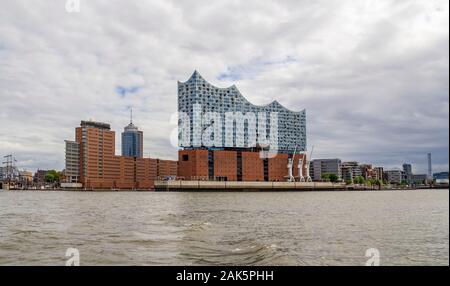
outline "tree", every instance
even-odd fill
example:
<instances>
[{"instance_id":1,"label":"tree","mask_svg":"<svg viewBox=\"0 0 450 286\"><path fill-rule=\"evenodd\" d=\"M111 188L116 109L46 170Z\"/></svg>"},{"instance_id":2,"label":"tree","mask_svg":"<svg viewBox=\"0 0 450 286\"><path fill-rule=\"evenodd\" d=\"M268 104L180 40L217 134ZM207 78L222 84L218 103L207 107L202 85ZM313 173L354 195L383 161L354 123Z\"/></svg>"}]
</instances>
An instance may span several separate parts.
<instances>
[{"instance_id":1,"label":"tree","mask_svg":"<svg viewBox=\"0 0 450 286\"><path fill-rule=\"evenodd\" d=\"M49 170L46 175L45 177L45 181L51 183L53 183L59 181L60 177L60 175L57 171L53 170Z\"/></svg>"},{"instance_id":2,"label":"tree","mask_svg":"<svg viewBox=\"0 0 450 286\"><path fill-rule=\"evenodd\" d=\"M367 185L370 186L376 185L376 180L372 178L368 178L366 182Z\"/></svg>"},{"instance_id":3,"label":"tree","mask_svg":"<svg viewBox=\"0 0 450 286\"><path fill-rule=\"evenodd\" d=\"M338 176L336 174L330 173L325 173L321 175L321 179L326 182L337 182L338 180Z\"/></svg>"},{"instance_id":4,"label":"tree","mask_svg":"<svg viewBox=\"0 0 450 286\"><path fill-rule=\"evenodd\" d=\"M354 182L350 179L348 179L344 182L348 185L349 185L353 183Z\"/></svg>"},{"instance_id":5,"label":"tree","mask_svg":"<svg viewBox=\"0 0 450 286\"><path fill-rule=\"evenodd\" d=\"M361 176L358 176L354 178L354 183L357 184L363 184L365 183L365 179Z\"/></svg>"},{"instance_id":6,"label":"tree","mask_svg":"<svg viewBox=\"0 0 450 286\"><path fill-rule=\"evenodd\" d=\"M53 174L49 173L48 172L45 176L45 182L52 183L55 181L55 176Z\"/></svg>"},{"instance_id":7,"label":"tree","mask_svg":"<svg viewBox=\"0 0 450 286\"><path fill-rule=\"evenodd\" d=\"M321 175L321 179L326 182L330 181L330 175L331 174L325 173Z\"/></svg>"},{"instance_id":8,"label":"tree","mask_svg":"<svg viewBox=\"0 0 450 286\"><path fill-rule=\"evenodd\" d=\"M336 174L331 173L330 175L329 173L329 178L331 182L337 182L339 178L338 177Z\"/></svg>"}]
</instances>

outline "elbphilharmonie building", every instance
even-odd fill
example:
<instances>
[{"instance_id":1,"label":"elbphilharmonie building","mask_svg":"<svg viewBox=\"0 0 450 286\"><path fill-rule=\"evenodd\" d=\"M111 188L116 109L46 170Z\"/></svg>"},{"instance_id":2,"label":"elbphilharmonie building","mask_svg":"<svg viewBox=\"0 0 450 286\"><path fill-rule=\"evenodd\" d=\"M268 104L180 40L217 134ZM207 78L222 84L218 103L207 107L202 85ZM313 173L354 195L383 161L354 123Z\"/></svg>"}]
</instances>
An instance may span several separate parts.
<instances>
[{"instance_id":1,"label":"elbphilharmonie building","mask_svg":"<svg viewBox=\"0 0 450 286\"><path fill-rule=\"evenodd\" d=\"M292 154L296 149L297 152L306 151L306 110L292 111L283 106L275 100L269 104L260 106L250 103L239 91L235 85L225 88L216 87L205 80L196 70L186 82L178 82L178 112L186 115L185 119L189 120L189 124L183 126L189 130L179 130L181 134L186 134L186 138L179 143L180 147L187 149L194 148L219 149L243 149L267 145L275 145L276 152ZM203 134L211 125L215 125L212 129L213 136L209 138L210 134ZM228 114L234 118L227 118Z\"/></svg>"}]
</instances>

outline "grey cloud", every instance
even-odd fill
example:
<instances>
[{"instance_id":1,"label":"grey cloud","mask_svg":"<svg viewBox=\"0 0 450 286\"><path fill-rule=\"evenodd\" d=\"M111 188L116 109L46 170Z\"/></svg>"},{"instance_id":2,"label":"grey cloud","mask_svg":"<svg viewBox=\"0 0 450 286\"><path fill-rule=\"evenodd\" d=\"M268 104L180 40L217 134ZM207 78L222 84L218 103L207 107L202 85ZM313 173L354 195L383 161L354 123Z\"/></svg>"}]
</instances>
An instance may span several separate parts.
<instances>
[{"instance_id":1,"label":"grey cloud","mask_svg":"<svg viewBox=\"0 0 450 286\"><path fill-rule=\"evenodd\" d=\"M135 122L144 132L145 153L154 157L177 158L176 148L169 146L169 135L174 126L169 123L170 116L177 109L177 80L185 81L196 68L206 79L219 86L235 84L250 101L256 104L266 104L275 99L293 110L307 109L308 144L315 145L315 157L337 157L395 167L406 161L414 163L417 172L425 171L426 152L432 152L435 170L448 170L449 108L449 43L448 38L449 10L447 1L132 1L81 0L81 12L68 14L64 9L65 1L3 1L0 16L0 154L13 153L25 168L64 168L64 139L74 138L74 129L83 118L110 122L116 133L116 149L119 150L120 133L129 120L128 106L133 106ZM121 98L116 92L117 86L126 87L139 86L139 91ZM296 60L287 64L257 66L265 62L280 61L288 56ZM219 77L225 73L230 77Z\"/></svg>"}]
</instances>

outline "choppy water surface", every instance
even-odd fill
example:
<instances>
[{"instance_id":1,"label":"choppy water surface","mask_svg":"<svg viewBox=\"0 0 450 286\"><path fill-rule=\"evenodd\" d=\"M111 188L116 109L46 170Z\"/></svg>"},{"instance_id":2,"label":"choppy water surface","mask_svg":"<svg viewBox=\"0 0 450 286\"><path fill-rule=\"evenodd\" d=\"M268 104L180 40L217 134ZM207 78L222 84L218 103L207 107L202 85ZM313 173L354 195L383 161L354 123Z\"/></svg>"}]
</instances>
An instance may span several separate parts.
<instances>
[{"instance_id":1,"label":"choppy water surface","mask_svg":"<svg viewBox=\"0 0 450 286\"><path fill-rule=\"evenodd\" d=\"M412 191L355 192L205 193L176 193L134 192L118 193L82 192L0 191L0 265L65 265L67 247L79 249L81 265L364 265L367 259L365 253L367 248L378 248L382 265L449 265L449 190L417 190Z\"/></svg>"}]
</instances>

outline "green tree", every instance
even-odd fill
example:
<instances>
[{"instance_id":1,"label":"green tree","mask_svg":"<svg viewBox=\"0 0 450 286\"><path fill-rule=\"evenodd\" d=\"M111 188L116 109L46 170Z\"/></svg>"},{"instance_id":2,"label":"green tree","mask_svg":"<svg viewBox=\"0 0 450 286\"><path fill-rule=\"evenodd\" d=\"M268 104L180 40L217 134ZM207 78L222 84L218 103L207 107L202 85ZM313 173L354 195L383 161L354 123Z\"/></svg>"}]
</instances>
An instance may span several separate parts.
<instances>
[{"instance_id":1,"label":"green tree","mask_svg":"<svg viewBox=\"0 0 450 286\"><path fill-rule=\"evenodd\" d=\"M55 181L55 178L53 174L47 173L45 176L45 182L52 183Z\"/></svg>"},{"instance_id":2,"label":"green tree","mask_svg":"<svg viewBox=\"0 0 450 286\"><path fill-rule=\"evenodd\" d=\"M376 185L376 180L372 178L368 178L368 180L366 182L367 185L370 186Z\"/></svg>"},{"instance_id":3,"label":"green tree","mask_svg":"<svg viewBox=\"0 0 450 286\"><path fill-rule=\"evenodd\" d=\"M45 177L45 181L50 183L57 182L58 182L60 178L60 174L57 171L53 170L49 170L46 175Z\"/></svg>"},{"instance_id":4,"label":"green tree","mask_svg":"<svg viewBox=\"0 0 450 286\"><path fill-rule=\"evenodd\" d=\"M337 182L339 178L338 177L336 174L331 173L330 175L329 173L329 178L331 182Z\"/></svg>"},{"instance_id":5,"label":"green tree","mask_svg":"<svg viewBox=\"0 0 450 286\"><path fill-rule=\"evenodd\" d=\"M363 184L365 183L365 179L361 176L358 176L354 178L354 183L357 184Z\"/></svg>"},{"instance_id":6,"label":"green tree","mask_svg":"<svg viewBox=\"0 0 450 286\"><path fill-rule=\"evenodd\" d=\"M321 179L326 182L330 181L330 175L331 174L325 173L321 175Z\"/></svg>"},{"instance_id":7,"label":"green tree","mask_svg":"<svg viewBox=\"0 0 450 286\"><path fill-rule=\"evenodd\" d=\"M322 180L328 182L337 182L338 180L338 176L336 174L330 173L325 173L321 175Z\"/></svg>"},{"instance_id":8,"label":"green tree","mask_svg":"<svg viewBox=\"0 0 450 286\"><path fill-rule=\"evenodd\" d=\"M348 185L349 185L353 183L354 182L350 179L348 179L344 182Z\"/></svg>"}]
</instances>

